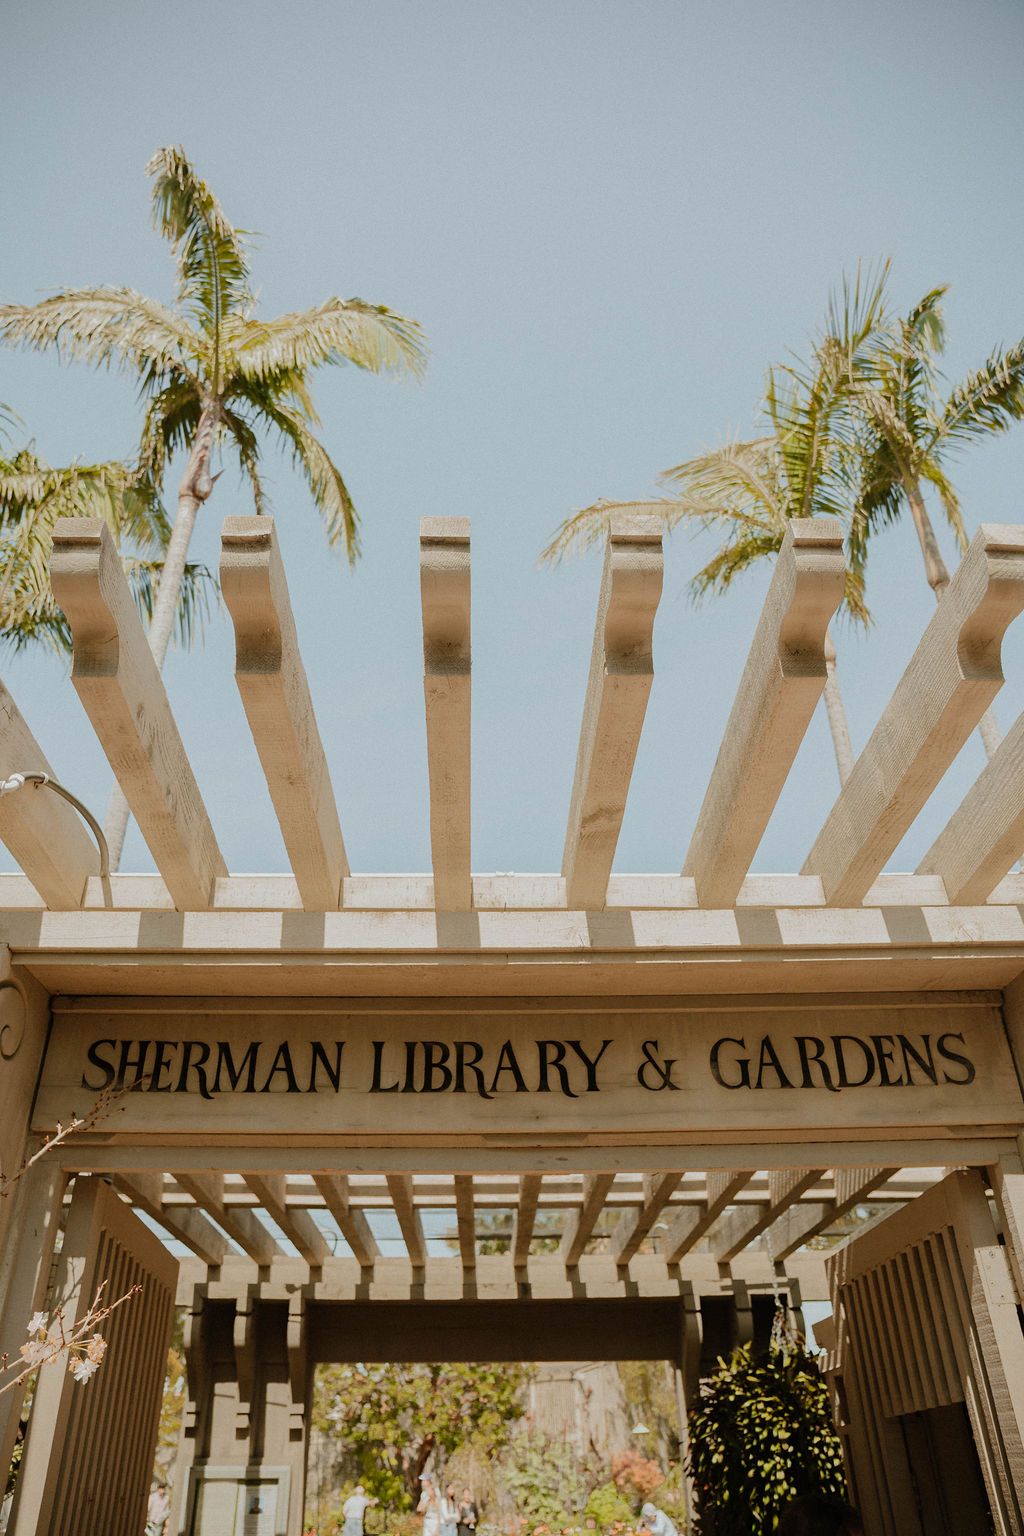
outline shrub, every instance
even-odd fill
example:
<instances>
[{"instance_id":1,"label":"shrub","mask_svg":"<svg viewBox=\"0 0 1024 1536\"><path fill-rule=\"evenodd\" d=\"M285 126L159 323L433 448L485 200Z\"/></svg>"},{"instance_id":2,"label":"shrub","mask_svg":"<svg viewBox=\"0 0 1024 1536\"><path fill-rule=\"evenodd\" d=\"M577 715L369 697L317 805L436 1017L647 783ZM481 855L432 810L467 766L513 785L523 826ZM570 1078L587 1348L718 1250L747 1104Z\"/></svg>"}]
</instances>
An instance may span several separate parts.
<instances>
[{"instance_id":1,"label":"shrub","mask_svg":"<svg viewBox=\"0 0 1024 1536\"><path fill-rule=\"evenodd\" d=\"M584 1511L584 1516L593 1517L599 1529L605 1531L620 1523L625 1524L631 1523L634 1513L630 1503L617 1486L615 1481L608 1481L597 1488L591 1493Z\"/></svg>"},{"instance_id":2,"label":"shrub","mask_svg":"<svg viewBox=\"0 0 1024 1536\"><path fill-rule=\"evenodd\" d=\"M554 1533L579 1524L581 1513L597 1480L596 1465L593 1459L580 1455L572 1444L535 1430L513 1437L495 1470L497 1479L511 1498L519 1515L525 1517L527 1532L532 1531L539 1525L546 1525Z\"/></svg>"},{"instance_id":3,"label":"shrub","mask_svg":"<svg viewBox=\"0 0 1024 1536\"><path fill-rule=\"evenodd\" d=\"M755 1357L750 1344L737 1349L702 1386L700 1404L690 1413L690 1468L701 1504L702 1522L717 1536L770 1536L779 1511L790 1498L811 1492L845 1498L846 1490L840 1447L832 1422L826 1386L815 1359L800 1342L773 1345L766 1354Z\"/></svg>"},{"instance_id":4,"label":"shrub","mask_svg":"<svg viewBox=\"0 0 1024 1536\"><path fill-rule=\"evenodd\" d=\"M616 1454L612 1463L612 1472L615 1485L626 1498L641 1503L650 1498L653 1491L665 1481L664 1474L656 1461L645 1458L640 1450L630 1449Z\"/></svg>"}]
</instances>

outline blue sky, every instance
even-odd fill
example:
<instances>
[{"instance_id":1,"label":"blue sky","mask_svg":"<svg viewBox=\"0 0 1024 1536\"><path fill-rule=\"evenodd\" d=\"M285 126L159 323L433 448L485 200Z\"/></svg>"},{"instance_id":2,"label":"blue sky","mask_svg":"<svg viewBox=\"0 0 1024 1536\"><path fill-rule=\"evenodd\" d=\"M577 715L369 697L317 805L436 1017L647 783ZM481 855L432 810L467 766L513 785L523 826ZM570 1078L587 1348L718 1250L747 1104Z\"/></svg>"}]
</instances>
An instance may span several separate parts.
<instances>
[{"instance_id":1,"label":"blue sky","mask_svg":"<svg viewBox=\"0 0 1024 1536\"><path fill-rule=\"evenodd\" d=\"M271 314L354 293L417 317L429 335L433 359L422 387L329 369L316 382L326 441L346 476L361 515L365 555L354 573L327 552L302 482L272 453L266 466L306 662L354 871L430 868L416 549L421 515L470 516L474 559L474 868L544 872L559 868L600 572L600 557L539 571L536 556L563 515L599 497L648 497L660 472L753 422L766 365L805 345L843 268L891 255L894 299L905 307L937 283L950 282L948 370L954 376L1024 333L1023 8L999 0L781 1L585 0L392 0L159 6L149 0L39 1L5 16L0 294L27 303L55 286L110 282L170 298L173 264L150 224L145 162L157 145L181 142L236 224L261 232L253 263L262 309ZM759 612L768 571L695 611L684 586L711 549L676 534L668 543L665 591L655 631L656 677L616 867L636 872L679 870ZM235 872L288 867L232 678L231 628L224 613L211 620L203 648L170 658L166 684L229 867ZM130 381L37 357L0 355L0 391L50 462L130 453L140 420ZM869 567L875 630L837 634L855 749L864 744L933 608L909 527L880 537ZM62 780L102 812L111 775L59 660L14 658L3 674ZM819 712L755 863L759 870L799 869L837 790L827 733ZM1024 428L966 454L954 471L969 525L1020 518ZM911 869L984 760L970 742L892 863ZM251 510L230 461L198 526L194 555L215 567L223 517ZM1005 729L1024 705L1024 640L1011 630L997 712ZM122 868L152 867L133 828Z\"/></svg>"}]
</instances>

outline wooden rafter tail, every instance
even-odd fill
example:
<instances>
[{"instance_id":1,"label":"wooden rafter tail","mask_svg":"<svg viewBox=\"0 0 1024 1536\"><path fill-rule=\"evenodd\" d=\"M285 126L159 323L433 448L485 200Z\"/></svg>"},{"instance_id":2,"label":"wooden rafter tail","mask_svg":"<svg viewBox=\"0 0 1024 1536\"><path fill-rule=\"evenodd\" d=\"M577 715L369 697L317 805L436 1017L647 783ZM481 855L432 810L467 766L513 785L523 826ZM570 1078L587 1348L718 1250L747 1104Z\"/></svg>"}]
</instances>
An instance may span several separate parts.
<instances>
[{"instance_id":1,"label":"wooden rafter tail","mask_svg":"<svg viewBox=\"0 0 1024 1536\"><path fill-rule=\"evenodd\" d=\"M164 1176L160 1173L132 1172L117 1174L114 1179L115 1186L152 1219L160 1224L169 1235L186 1245L208 1265L220 1265L232 1251L228 1238L194 1206L168 1204L164 1198Z\"/></svg>"},{"instance_id":2,"label":"wooden rafter tail","mask_svg":"<svg viewBox=\"0 0 1024 1536\"><path fill-rule=\"evenodd\" d=\"M667 1264L676 1264L706 1236L712 1226L753 1176L753 1170L709 1170L706 1179L707 1198L699 1206L682 1209L668 1225L659 1245Z\"/></svg>"},{"instance_id":3,"label":"wooden rafter tail","mask_svg":"<svg viewBox=\"0 0 1024 1536\"><path fill-rule=\"evenodd\" d=\"M737 1210L725 1220L711 1241L711 1250L718 1262L729 1262L775 1222L779 1216L804 1195L806 1191L819 1182L824 1171L820 1169L798 1169L794 1170L773 1170L769 1173L767 1202Z\"/></svg>"},{"instance_id":4,"label":"wooden rafter tail","mask_svg":"<svg viewBox=\"0 0 1024 1536\"><path fill-rule=\"evenodd\" d=\"M314 1181L329 1213L338 1226L342 1236L363 1270L372 1268L379 1256L379 1248L363 1212L350 1204L348 1177L340 1174L321 1173L313 1175Z\"/></svg>"},{"instance_id":5,"label":"wooden rafter tail","mask_svg":"<svg viewBox=\"0 0 1024 1536\"><path fill-rule=\"evenodd\" d=\"M466 518L423 518L420 527L420 575L423 631L424 685L430 804L430 827L435 907L441 911L466 911L472 907L470 823L471 803L471 665L470 524Z\"/></svg>"},{"instance_id":6,"label":"wooden rafter tail","mask_svg":"<svg viewBox=\"0 0 1024 1536\"><path fill-rule=\"evenodd\" d=\"M993 699L1003 680L1000 658L1002 635L1024 605L1024 529L1014 525L982 525L969 547L877 725L833 807L801 871L820 876L827 903L836 907L859 904Z\"/></svg>"},{"instance_id":7,"label":"wooden rafter tail","mask_svg":"<svg viewBox=\"0 0 1024 1536\"><path fill-rule=\"evenodd\" d=\"M766 1231L771 1251L776 1261L781 1261L839 1220L893 1174L896 1169L881 1167L834 1169L834 1198L825 1202L795 1202Z\"/></svg>"},{"instance_id":8,"label":"wooden rafter tail","mask_svg":"<svg viewBox=\"0 0 1024 1536\"><path fill-rule=\"evenodd\" d=\"M583 1195L581 1208L572 1214L563 1233L559 1249L559 1256L567 1269L577 1266L603 1209L606 1197L614 1181L614 1174L586 1175L583 1184Z\"/></svg>"},{"instance_id":9,"label":"wooden rafter tail","mask_svg":"<svg viewBox=\"0 0 1024 1536\"><path fill-rule=\"evenodd\" d=\"M652 634L663 581L662 520L649 516L620 514L613 518L608 540L568 820L562 866L568 908L576 910L599 910L605 908L608 885L653 678Z\"/></svg>"},{"instance_id":10,"label":"wooden rafter tail","mask_svg":"<svg viewBox=\"0 0 1024 1536\"><path fill-rule=\"evenodd\" d=\"M414 1269L423 1269L426 1263L426 1243L419 1211L415 1206L412 1174L389 1174L385 1177L402 1236L406 1246L410 1262Z\"/></svg>"},{"instance_id":11,"label":"wooden rafter tail","mask_svg":"<svg viewBox=\"0 0 1024 1536\"><path fill-rule=\"evenodd\" d=\"M643 1182L643 1205L634 1213L623 1213L614 1231L611 1244L611 1252L616 1264L627 1264L637 1251L662 1213L682 1179L682 1172L645 1175Z\"/></svg>"},{"instance_id":12,"label":"wooden rafter tail","mask_svg":"<svg viewBox=\"0 0 1024 1536\"><path fill-rule=\"evenodd\" d=\"M212 903L215 879L228 874L167 699L167 695L108 528L98 519L59 519L54 526L50 585L70 625L74 644L72 680L137 823L176 906L181 910L206 910Z\"/></svg>"},{"instance_id":13,"label":"wooden rafter tail","mask_svg":"<svg viewBox=\"0 0 1024 1536\"><path fill-rule=\"evenodd\" d=\"M473 1180L472 1174L455 1174L453 1178L455 1194L458 1238L462 1265L465 1270L474 1270L476 1266L475 1214L474 1205Z\"/></svg>"},{"instance_id":14,"label":"wooden rafter tail","mask_svg":"<svg viewBox=\"0 0 1024 1536\"><path fill-rule=\"evenodd\" d=\"M1024 713L1012 727L918 866L916 873L941 876L951 906L982 905L1024 853Z\"/></svg>"},{"instance_id":15,"label":"wooden rafter tail","mask_svg":"<svg viewBox=\"0 0 1024 1536\"><path fill-rule=\"evenodd\" d=\"M349 870L336 803L300 650L274 523L270 517L228 517L223 525L220 577L224 598L233 620L236 646L235 679L305 910L337 909Z\"/></svg>"},{"instance_id":16,"label":"wooden rafter tail","mask_svg":"<svg viewBox=\"0 0 1024 1536\"><path fill-rule=\"evenodd\" d=\"M173 1176L177 1182L192 1198L257 1265L267 1265L283 1252L274 1237L251 1210L226 1205L224 1198L224 1183L222 1174L177 1172Z\"/></svg>"},{"instance_id":17,"label":"wooden rafter tail","mask_svg":"<svg viewBox=\"0 0 1024 1536\"><path fill-rule=\"evenodd\" d=\"M48 907L55 910L75 910L83 904L89 877L99 872L98 849L78 814L68 802L48 789L28 785L0 797L0 838ZM16 774L37 771L56 777L5 685L0 682L0 779L6 780Z\"/></svg>"},{"instance_id":18,"label":"wooden rafter tail","mask_svg":"<svg viewBox=\"0 0 1024 1536\"><path fill-rule=\"evenodd\" d=\"M700 906L712 908L733 907L787 778L826 682L826 640L829 624L843 596L846 573L841 525L833 518L794 519L787 530L683 868L683 874L694 878Z\"/></svg>"},{"instance_id":19,"label":"wooden rafter tail","mask_svg":"<svg viewBox=\"0 0 1024 1536\"><path fill-rule=\"evenodd\" d=\"M519 1177L518 1199L515 1211L511 1247L514 1266L519 1269L527 1265L542 1185L542 1175L524 1174Z\"/></svg>"},{"instance_id":20,"label":"wooden rafter tail","mask_svg":"<svg viewBox=\"0 0 1024 1536\"><path fill-rule=\"evenodd\" d=\"M287 1180L284 1174L246 1173L245 1181L268 1214L311 1267L320 1267L328 1253L326 1238L308 1211L289 1206L287 1200Z\"/></svg>"}]
</instances>

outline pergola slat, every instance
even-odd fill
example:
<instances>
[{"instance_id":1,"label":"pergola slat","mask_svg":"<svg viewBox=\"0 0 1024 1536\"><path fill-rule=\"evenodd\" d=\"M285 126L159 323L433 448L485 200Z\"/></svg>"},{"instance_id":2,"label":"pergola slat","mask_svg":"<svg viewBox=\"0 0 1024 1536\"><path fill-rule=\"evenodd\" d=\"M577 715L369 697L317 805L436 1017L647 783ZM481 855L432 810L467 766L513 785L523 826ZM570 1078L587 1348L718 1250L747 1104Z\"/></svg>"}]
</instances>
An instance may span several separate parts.
<instances>
[{"instance_id":1,"label":"pergola slat","mask_svg":"<svg viewBox=\"0 0 1024 1536\"><path fill-rule=\"evenodd\" d=\"M72 680L142 834L178 909L203 911L211 906L215 879L228 874L167 699L167 695L108 528L99 519L59 519L54 526L50 586L70 625L74 644Z\"/></svg>"},{"instance_id":2,"label":"pergola slat","mask_svg":"<svg viewBox=\"0 0 1024 1536\"><path fill-rule=\"evenodd\" d=\"M829 623L843 596L845 577L842 526L833 518L802 518L789 524L683 867L683 875L694 877L700 906L712 908L732 907L768 824L826 682L825 642Z\"/></svg>"},{"instance_id":3,"label":"pergola slat","mask_svg":"<svg viewBox=\"0 0 1024 1536\"><path fill-rule=\"evenodd\" d=\"M387 1176L387 1185L412 1267L422 1269L426 1262L426 1244L420 1215L414 1203L412 1174L389 1174Z\"/></svg>"},{"instance_id":4,"label":"pergola slat","mask_svg":"<svg viewBox=\"0 0 1024 1536\"><path fill-rule=\"evenodd\" d=\"M678 1263L707 1233L713 1224L752 1177L753 1170L709 1170L706 1179L707 1199L698 1206L682 1210L671 1222L661 1241L661 1251L668 1265Z\"/></svg>"},{"instance_id":5,"label":"pergola slat","mask_svg":"<svg viewBox=\"0 0 1024 1536\"><path fill-rule=\"evenodd\" d=\"M1021 714L920 863L916 873L941 876L951 905L981 905L1024 853L1024 715Z\"/></svg>"},{"instance_id":6,"label":"pergola slat","mask_svg":"<svg viewBox=\"0 0 1024 1536\"><path fill-rule=\"evenodd\" d=\"M89 877L99 872L99 857L97 847L79 815L67 801L48 789L28 785L0 798L0 838L50 909L75 910L82 905ZM0 780L29 771L40 771L56 777L7 688L0 682Z\"/></svg>"},{"instance_id":7,"label":"pergola slat","mask_svg":"<svg viewBox=\"0 0 1024 1536\"><path fill-rule=\"evenodd\" d=\"M455 1174L453 1178L455 1194L458 1238L461 1258L464 1269L471 1270L476 1268L476 1252L473 1177L467 1174Z\"/></svg>"},{"instance_id":8,"label":"pergola slat","mask_svg":"<svg viewBox=\"0 0 1024 1536\"><path fill-rule=\"evenodd\" d=\"M316 1187L323 1198L328 1211L338 1226L342 1236L363 1268L371 1268L379 1255L379 1249L364 1212L351 1206L347 1175L320 1173L313 1176Z\"/></svg>"},{"instance_id":9,"label":"pergola slat","mask_svg":"<svg viewBox=\"0 0 1024 1536\"><path fill-rule=\"evenodd\" d=\"M223 524L220 575L222 593L233 620L236 646L235 679L305 910L330 910L339 906L343 882L349 871L334 793L301 657L282 559L271 517L228 517Z\"/></svg>"},{"instance_id":10,"label":"pergola slat","mask_svg":"<svg viewBox=\"0 0 1024 1536\"><path fill-rule=\"evenodd\" d=\"M643 1204L637 1212L623 1212L613 1234L611 1244L611 1253L617 1264L626 1264L637 1251L666 1206L682 1179L681 1172L645 1175L643 1182Z\"/></svg>"},{"instance_id":11,"label":"pergola slat","mask_svg":"<svg viewBox=\"0 0 1024 1536\"><path fill-rule=\"evenodd\" d=\"M649 516L619 513L613 517L607 543L589 676L587 684L562 865L568 908L575 910L597 910L605 908L608 885L653 678L652 633L663 582L662 520Z\"/></svg>"},{"instance_id":12,"label":"pergola slat","mask_svg":"<svg viewBox=\"0 0 1024 1536\"><path fill-rule=\"evenodd\" d=\"M834 1198L826 1203L797 1201L766 1230L773 1256L778 1261L784 1260L805 1243L832 1225L892 1175L895 1169L882 1167L838 1169L834 1171Z\"/></svg>"},{"instance_id":13,"label":"pergola slat","mask_svg":"<svg viewBox=\"0 0 1024 1536\"><path fill-rule=\"evenodd\" d=\"M1000 650L1006 628L1024 606L1024 528L1011 525L982 525L946 590L912 658L807 857L802 873L820 875L827 903L836 906L854 906L863 898L1002 685Z\"/></svg>"},{"instance_id":14,"label":"pergola slat","mask_svg":"<svg viewBox=\"0 0 1024 1536\"><path fill-rule=\"evenodd\" d=\"M770 1226L791 1205L820 1180L824 1169L803 1169L799 1170L773 1170L769 1175L769 1200L764 1204L735 1211L712 1241L711 1250L718 1262L729 1262Z\"/></svg>"},{"instance_id":15,"label":"pergola slat","mask_svg":"<svg viewBox=\"0 0 1024 1536\"><path fill-rule=\"evenodd\" d=\"M603 1208L606 1196L614 1181L615 1174L596 1174L586 1176L583 1183L583 1198L580 1210L573 1213L566 1225L559 1248L559 1255L567 1269L577 1265Z\"/></svg>"},{"instance_id":16,"label":"pergola slat","mask_svg":"<svg viewBox=\"0 0 1024 1536\"><path fill-rule=\"evenodd\" d=\"M511 1251L514 1265L518 1268L525 1266L528 1260L530 1247L542 1185L542 1175L526 1174L519 1177L518 1200L514 1217Z\"/></svg>"},{"instance_id":17,"label":"pergola slat","mask_svg":"<svg viewBox=\"0 0 1024 1536\"><path fill-rule=\"evenodd\" d=\"M232 1250L227 1238L199 1210L192 1206L168 1205L163 1199L164 1183L163 1174L135 1172L118 1174L114 1180L115 1186L128 1196L134 1204L162 1226L173 1237L184 1243L201 1259L209 1265L219 1265Z\"/></svg>"},{"instance_id":18,"label":"pergola slat","mask_svg":"<svg viewBox=\"0 0 1024 1536\"><path fill-rule=\"evenodd\" d=\"M223 1174L175 1172L173 1176L181 1187L228 1235L256 1264L265 1265L283 1252L274 1238L250 1209L226 1207L223 1196Z\"/></svg>"},{"instance_id":19,"label":"pergola slat","mask_svg":"<svg viewBox=\"0 0 1024 1536\"><path fill-rule=\"evenodd\" d=\"M326 1239L308 1211L289 1207L287 1203L287 1182L284 1174L245 1173L245 1181L265 1209L311 1267L320 1267L329 1250Z\"/></svg>"},{"instance_id":20,"label":"pergola slat","mask_svg":"<svg viewBox=\"0 0 1024 1536\"><path fill-rule=\"evenodd\" d=\"M471 763L471 677L470 538L468 518L421 518L420 531L420 573L423 633L424 683L430 803L430 827L435 909L443 911L463 911L472 908L472 888L470 868Z\"/></svg>"}]
</instances>

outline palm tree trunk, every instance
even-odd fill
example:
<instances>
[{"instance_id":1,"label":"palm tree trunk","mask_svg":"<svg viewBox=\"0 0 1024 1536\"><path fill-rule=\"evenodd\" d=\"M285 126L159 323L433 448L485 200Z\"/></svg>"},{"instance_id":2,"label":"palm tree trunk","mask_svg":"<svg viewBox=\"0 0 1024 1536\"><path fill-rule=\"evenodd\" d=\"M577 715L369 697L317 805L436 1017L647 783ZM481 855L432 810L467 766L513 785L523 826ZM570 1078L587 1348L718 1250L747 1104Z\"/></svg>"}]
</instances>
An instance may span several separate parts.
<instances>
[{"instance_id":1,"label":"palm tree trunk","mask_svg":"<svg viewBox=\"0 0 1024 1536\"><path fill-rule=\"evenodd\" d=\"M841 788L845 784L851 773L854 761L845 710L837 675L836 652L830 629L827 629L825 641L826 680L824 690L825 705L836 758L838 774Z\"/></svg>"},{"instance_id":2,"label":"palm tree trunk","mask_svg":"<svg viewBox=\"0 0 1024 1536\"><path fill-rule=\"evenodd\" d=\"M904 489L910 506L924 561L927 579L938 603L949 584L950 574L939 550L936 536L916 477L908 476L904 480ZM988 708L982 716L978 727L988 760L992 758L1003 738L992 708Z\"/></svg>"},{"instance_id":3,"label":"palm tree trunk","mask_svg":"<svg viewBox=\"0 0 1024 1536\"><path fill-rule=\"evenodd\" d=\"M208 401L203 408L179 490L176 516L163 567L148 636L150 648L158 668L162 667L174 625L189 547L199 507L209 496L212 485L209 473L210 452L219 414L215 403ZM128 805L119 785L115 785L109 802L104 829L110 855L110 872L118 870L130 813Z\"/></svg>"}]
</instances>

